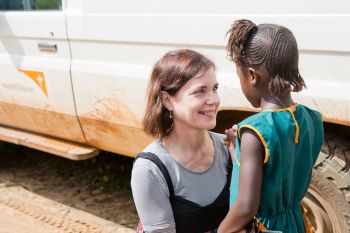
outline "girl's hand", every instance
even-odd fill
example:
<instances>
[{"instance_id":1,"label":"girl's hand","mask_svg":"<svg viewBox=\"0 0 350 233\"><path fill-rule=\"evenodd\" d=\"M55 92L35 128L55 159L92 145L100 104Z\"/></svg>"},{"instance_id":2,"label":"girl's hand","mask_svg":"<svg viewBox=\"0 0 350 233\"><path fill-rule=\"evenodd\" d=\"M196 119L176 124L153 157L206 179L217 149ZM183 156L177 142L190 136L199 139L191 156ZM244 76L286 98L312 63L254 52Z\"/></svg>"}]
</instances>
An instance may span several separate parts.
<instances>
[{"instance_id":1,"label":"girl's hand","mask_svg":"<svg viewBox=\"0 0 350 233\"><path fill-rule=\"evenodd\" d=\"M233 162L234 159L236 143L236 139L237 125L233 125L232 128L225 130L225 133L226 137L224 139L224 144L228 146L229 147L229 151Z\"/></svg>"},{"instance_id":2,"label":"girl's hand","mask_svg":"<svg viewBox=\"0 0 350 233\"><path fill-rule=\"evenodd\" d=\"M230 146L232 145L234 148L236 145L236 136L237 130L237 126L236 124L231 127L233 128L227 129L225 131L226 138L225 136L224 140L224 143L225 145Z\"/></svg>"}]
</instances>

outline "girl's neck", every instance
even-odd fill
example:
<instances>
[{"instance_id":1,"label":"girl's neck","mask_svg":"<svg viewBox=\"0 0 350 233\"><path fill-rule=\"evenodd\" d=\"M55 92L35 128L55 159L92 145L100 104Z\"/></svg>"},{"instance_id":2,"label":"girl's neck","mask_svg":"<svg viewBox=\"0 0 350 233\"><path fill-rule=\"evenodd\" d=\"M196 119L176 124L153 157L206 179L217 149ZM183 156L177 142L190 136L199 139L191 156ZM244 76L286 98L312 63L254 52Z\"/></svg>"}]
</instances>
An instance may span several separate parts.
<instances>
[{"instance_id":1,"label":"girl's neck","mask_svg":"<svg viewBox=\"0 0 350 233\"><path fill-rule=\"evenodd\" d=\"M280 97L272 96L263 97L261 100L261 108L262 112L264 110L274 109L285 108L289 107L294 104L294 101L292 99L290 94L283 96Z\"/></svg>"}]
</instances>

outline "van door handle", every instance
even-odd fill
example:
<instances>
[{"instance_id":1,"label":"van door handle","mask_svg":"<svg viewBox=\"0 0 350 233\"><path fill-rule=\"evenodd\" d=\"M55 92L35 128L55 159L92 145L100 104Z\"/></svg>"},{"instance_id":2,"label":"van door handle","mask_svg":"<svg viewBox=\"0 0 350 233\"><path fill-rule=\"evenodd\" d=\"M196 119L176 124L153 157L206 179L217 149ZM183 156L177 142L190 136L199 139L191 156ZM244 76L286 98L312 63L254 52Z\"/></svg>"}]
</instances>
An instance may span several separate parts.
<instances>
[{"instance_id":1,"label":"van door handle","mask_svg":"<svg viewBox=\"0 0 350 233\"><path fill-rule=\"evenodd\" d=\"M57 44L47 43L38 43L38 47L40 51L45 52L57 52Z\"/></svg>"}]
</instances>

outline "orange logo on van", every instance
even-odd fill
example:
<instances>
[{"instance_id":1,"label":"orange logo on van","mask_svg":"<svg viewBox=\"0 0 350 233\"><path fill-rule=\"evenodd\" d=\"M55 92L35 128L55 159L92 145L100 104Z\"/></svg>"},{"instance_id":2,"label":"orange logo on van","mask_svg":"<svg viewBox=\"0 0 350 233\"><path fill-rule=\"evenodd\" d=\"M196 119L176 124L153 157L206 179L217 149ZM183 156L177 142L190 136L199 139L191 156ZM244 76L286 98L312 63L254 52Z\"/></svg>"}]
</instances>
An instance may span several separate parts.
<instances>
[{"instance_id":1,"label":"orange logo on van","mask_svg":"<svg viewBox=\"0 0 350 233\"><path fill-rule=\"evenodd\" d=\"M37 71L24 70L20 69L19 71L20 71L32 79L38 87L42 90L44 94L48 97L48 95L46 85L44 74L43 72Z\"/></svg>"}]
</instances>

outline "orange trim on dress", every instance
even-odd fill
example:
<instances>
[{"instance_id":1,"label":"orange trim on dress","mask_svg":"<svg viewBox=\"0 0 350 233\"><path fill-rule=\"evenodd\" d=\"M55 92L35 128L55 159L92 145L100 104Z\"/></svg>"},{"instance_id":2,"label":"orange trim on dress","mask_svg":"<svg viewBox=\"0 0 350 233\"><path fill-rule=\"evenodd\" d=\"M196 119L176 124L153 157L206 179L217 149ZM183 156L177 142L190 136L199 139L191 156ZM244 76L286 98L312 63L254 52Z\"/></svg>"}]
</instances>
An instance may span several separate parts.
<instances>
[{"instance_id":1,"label":"orange trim on dress","mask_svg":"<svg viewBox=\"0 0 350 233\"><path fill-rule=\"evenodd\" d=\"M298 143L299 131L299 126L297 121L296 121L294 113L291 111L290 112L291 114L295 124L296 128L295 136L295 140L294 140L296 144Z\"/></svg>"},{"instance_id":2,"label":"orange trim on dress","mask_svg":"<svg viewBox=\"0 0 350 233\"><path fill-rule=\"evenodd\" d=\"M294 111L295 111L298 104L299 103L295 103L290 106L285 108L275 109L263 110L266 111L272 112L289 111L291 113L293 120L295 124L296 129L294 142L297 144L298 143L299 133L300 131L298 123L296 120L294 113Z\"/></svg>"},{"instance_id":3,"label":"orange trim on dress","mask_svg":"<svg viewBox=\"0 0 350 233\"><path fill-rule=\"evenodd\" d=\"M263 110L262 112L268 111L272 112L287 111L285 110L293 111L293 113L298 105L298 103L295 103L290 106L285 108L271 109Z\"/></svg>"},{"instance_id":4,"label":"orange trim on dress","mask_svg":"<svg viewBox=\"0 0 350 233\"><path fill-rule=\"evenodd\" d=\"M301 208L303 216L304 225L305 231L307 233L314 233L314 231L312 227L311 228L311 223L307 215L307 210L304 206L302 202L301 204Z\"/></svg>"},{"instance_id":5,"label":"orange trim on dress","mask_svg":"<svg viewBox=\"0 0 350 233\"><path fill-rule=\"evenodd\" d=\"M238 130L238 136L240 139L241 135L240 130L243 128L248 128L254 131L257 135L261 141L265 149L265 156L264 163L267 163L269 155L268 150L267 144L264 138L260 132L255 128L252 126L248 125L245 125L241 126ZM239 162L236 158L236 160L239 166L240 164Z\"/></svg>"}]
</instances>

